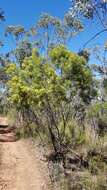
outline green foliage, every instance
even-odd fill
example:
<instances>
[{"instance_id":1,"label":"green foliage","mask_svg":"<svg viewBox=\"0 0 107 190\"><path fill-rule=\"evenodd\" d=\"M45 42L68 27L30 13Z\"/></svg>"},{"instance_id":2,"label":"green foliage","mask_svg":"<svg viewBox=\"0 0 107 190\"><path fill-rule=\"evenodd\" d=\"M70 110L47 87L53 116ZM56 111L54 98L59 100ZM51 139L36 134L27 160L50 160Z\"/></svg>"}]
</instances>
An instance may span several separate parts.
<instances>
[{"instance_id":1,"label":"green foliage","mask_svg":"<svg viewBox=\"0 0 107 190\"><path fill-rule=\"evenodd\" d=\"M8 84L10 88L11 100L14 102L18 103L23 104L22 102L29 104L33 104L33 101L39 104L43 103L46 96L47 94L48 98L54 98L54 101L58 103L58 102L63 101L65 97L66 98L68 90L68 92L72 90L72 85L74 82L76 90L82 89L81 90L81 96L83 96L83 91L89 95L89 90L92 83L92 76L91 71L87 65L85 59L69 51L63 46L58 46L51 51L50 54L51 63L46 62L45 64L42 63L46 60L43 57L39 56L38 52L34 49L31 56L27 58L27 57L23 60L21 69L14 64L9 64L7 68L7 73L10 79L8 82ZM58 71L58 70L58 68L61 73L60 75Z\"/></svg>"},{"instance_id":2,"label":"green foliage","mask_svg":"<svg viewBox=\"0 0 107 190\"><path fill-rule=\"evenodd\" d=\"M63 170L64 168L64 164L68 151L72 153L71 162L74 161L75 167L71 164L72 174L71 178L64 178L64 183L62 188L73 189L81 190L82 189L91 190L89 189L98 190L107 190L105 174L107 170L106 163L103 158L105 151L103 151L103 144L98 155L89 156L89 153L93 148L96 153L100 143L99 140L104 140L105 135L105 131L107 131L107 107L106 94L107 92L106 67L96 66L95 64L95 72L99 72L103 77L103 82L96 85L96 80L93 76L92 70L88 64L89 58L89 52L85 50L80 51L78 54L70 51L65 45L70 40L72 36L83 30L83 25L79 19L83 16L91 20L95 14L95 12L99 9L98 4L104 12L104 3L100 4L100 2L90 1L72 1L72 7L69 13L64 16L63 20L46 14L41 15L40 19L36 25L26 32L23 26L19 25L13 26L8 26L5 34L6 36L10 35L14 36L16 40L25 36L27 40L23 40L16 44L17 46L15 50L0 57L0 81L4 88L1 87L0 102L0 111L3 110L6 114L7 110L12 111L9 116L13 121L12 125L17 122L15 118L20 122L20 128L18 128L16 133L18 137L26 137L30 136L34 137L38 136L51 145L55 155L57 157L58 153L61 154L63 162ZM87 123L92 121L96 121L96 126L91 126L97 127L95 133L89 134L89 131L85 129ZM1 10L0 15L0 20L4 20L4 14ZM99 98L101 92L104 97L99 102L100 96ZM13 57L14 62L11 61L11 54ZM97 87L101 85L98 93ZM82 162L88 165L85 167ZM77 176L75 171L79 171ZM82 176L82 172L87 175ZM92 9L96 4L96 8ZM101 176L101 181L98 177ZM104 59L106 64L105 56ZM100 138L96 140L97 137Z\"/></svg>"},{"instance_id":3,"label":"green foliage","mask_svg":"<svg viewBox=\"0 0 107 190\"><path fill-rule=\"evenodd\" d=\"M23 26L19 25L13 26L15 25L11 25L7 27L5 32L5 36L12 35L17 39L18 39L20 35L24 34L25 30Z\"/></svg>"},{"instance_id":4,"label":"green foliage","mask_svg":"<svg viewBox=\"0 0 107 190\"><path fill-rule=\"evenodd\" d=\"M32 48L32 43L28 41L24 40L25 41L20 42L17 47L15 51L15 56L17 60L17 61L20 65L20 67L25 57L27 57L31 56L32 50L33 46Z\"/></svg>"},{"instance_id":5,"label":"green foliage","mask_svg":"<svg viewBox=\"0 0 107 190\"><path fill-rule=\"evenodd\" d=\"M64 80L66 80L67 85L68 83L71 89L72 84L74 86L75 86L76 93L79 89L80 90L80 94L83 99L83 101L87 101L86 102L92 97L96 95L96 92L93 86L93 82L91 69L89 67L85 58L78 55L69 51L63 46L58 46L52 50L50 54L52 61L55 65L57 69L60 69L63 81Z\"/></svg>"},{"instance_id":6,"label":"green foliage","mask_svg":"<svg viewBox=\"0 0 107 190\"><path fill-rule=\"evenodd\" d=\"M86 60L78 55L69 51L63 46L58 46L50 51L49 56L48 62L44 57L40 55L37 49L33 49L32 55L28 57L26 56L22 62L21 67L14 63L8 64L6 72L9 78L7 85L9 89L9 100L12 105L16 106L17 109L23 112L23 116L27 121L31 114L32 111L35 116L37 124L39 120L39 125L43 125L48 126L48 132L49 130L51 140L55 150L59 149L59 147L63 145L61 144L70 142L70 137L72 140L72 125L69 129L68 123L70 119L69 113L71 97L74 98L80 89L81 91L80 95L84 102L85 101L84 96L90 96L88 91L92 83L92 74L90 69L87 64ZM83 144L84 138L80 132L75 139L76 142L77 140L77 144ZM64 132L60 131L60 126L61 122L63 131ZM70 129L71 133L68 133ZM42 117L42 120L39 118Z\"/></svg>"},{"instance_id":7,"label":"green foliage","mask_svg":"<svg viewBox=\"0 0 107 190\"><path fill-rule=\"evenodd\" d=\"M71 16L71 17L75 18L75 17L79 18L78 17L80 18L81 15L86 18L89 19L94 19L97 15L97 18L100 14L100 22L102 19L103 25L106 24L106 16L105 18L106 10L106 1L104 0L103 1L95 0L97 1L93 0L83 0L77 1L71 0L71 7L69 13Z\"/></svg>"}]
</instances>

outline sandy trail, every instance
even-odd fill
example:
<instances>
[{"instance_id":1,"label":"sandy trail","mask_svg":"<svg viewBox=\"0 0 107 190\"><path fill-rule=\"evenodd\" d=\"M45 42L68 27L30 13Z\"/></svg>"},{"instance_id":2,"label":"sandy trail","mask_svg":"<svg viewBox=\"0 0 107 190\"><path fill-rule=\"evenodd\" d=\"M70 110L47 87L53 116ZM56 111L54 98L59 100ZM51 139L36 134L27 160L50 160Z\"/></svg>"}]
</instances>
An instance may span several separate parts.
<instances>
[{"instance_id":1,"label":"sandy trail","mask_svg":"<svg viewBox=\"0 0 107 190\"><path fill-rule=\"evenodd\" d=\"M0 155L1 153L0 162L0 190L49 190L48 181L49 180L47 167L45 162L41 161L39 156L40 154L39 148L35 146L35 149L33 146L30 140L20 140L16 142L14 142L0 143Z\"/></svg>"}]
</instances>

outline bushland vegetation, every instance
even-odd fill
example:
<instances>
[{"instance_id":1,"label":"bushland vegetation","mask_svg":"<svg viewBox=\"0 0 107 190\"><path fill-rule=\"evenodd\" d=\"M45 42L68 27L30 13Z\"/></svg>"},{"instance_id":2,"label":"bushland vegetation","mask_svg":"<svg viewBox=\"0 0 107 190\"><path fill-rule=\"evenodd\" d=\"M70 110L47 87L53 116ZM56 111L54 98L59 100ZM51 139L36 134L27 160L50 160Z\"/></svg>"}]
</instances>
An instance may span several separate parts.
<instances>
[{"instance_id":1,"label":"bushland vegetation","mask_svg":"<svg viewBox=\"0 0 107 190\"><path fill-rule=\"evenodd\" d=\"M106 41L103 47L94 47L90 50L86 49L86 45L91 42L94 38L107 30L105 16L107 3L98 1L72 1L72 6L68 13L64 16L63 20L46 14L41 15L40 20L31 28L27 31L23 26L8 26L5 33L6 38L10 35L14 38L16 45L15 49L1 56L0 61L0 82L1 86L0 105L0 112L3 114L7 114L10 119L10 124L17 126L17 134L19 138L32 136L34 139L39 137L43 146L48 146L50 153L45 155L46 159L49 164L51 172L50 176L54 187L54 189L75 190L107 190L107 184L107 118L107 60L106 56L107 50L107 46ZM70 50L68 43L74 35L79 35L80 32L84 30L82 19L98 19L104 27L101 31L93 36L89 41L87 36L87 41L82 50L77 53ZM91 54L95 56L96 60L96 64L90 64L89 62ZM0 17L4 19L4 16Z\"/></svg>"}]
</instances>

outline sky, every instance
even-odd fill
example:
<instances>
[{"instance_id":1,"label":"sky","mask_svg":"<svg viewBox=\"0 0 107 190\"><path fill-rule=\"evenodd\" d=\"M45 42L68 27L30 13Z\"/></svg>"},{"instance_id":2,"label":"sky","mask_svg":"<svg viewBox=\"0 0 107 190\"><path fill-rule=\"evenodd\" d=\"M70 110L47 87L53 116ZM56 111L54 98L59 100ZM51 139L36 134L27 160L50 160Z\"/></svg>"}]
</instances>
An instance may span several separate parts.
<instances>
[{"instance_id":1,"label":"sky","mask_svg":"<svg viewBox=\"0 0 107 190\"><path fill-rule=\"evenodd\" d=\"M30 27L28 26L34 24L34 22L38 19L39 19L41 13L47 12L55 16L57 16L62 17L67 10L68 10L70 3L70 1L68 0L0 0L0 6L4 9L7 19L8 24L22 24L26 26L24 27Z\"/></svg>"},{"instance_id":2,"label":"sky","mask_svg":"<svg viewBox=\"0 0 107 190\"><path fill-rule=\"evenodd\" d=\"M1 35L0 33L0 38L4 38L2 34L2 30L8 25L22 25L27 29L34 25L36 22L40 17L41 13L48 13L54 16L56 16L62 18L63 18L64 14L69 10L70 4L70 0L0 0L0 6L5 12L6 17L6 21L5 23L1 23L0 27L1 29L0 28ZM101 25L95 21L85 21L85 30L82 32L77 36L72 39L71 40L69 44L69 48L73 50L71 51L79 51L83 46L85 42L89 39L96 33L102 29ZM102 35L87 46L91 47L94 46L97 44L103 44L107 38L106 39L107 33ZM6 45L2 48L0 50L1 52L5 52L9 50L9 49L12 45L12 40L7 40L7 41Z\"/></svg>"}]
</instances>

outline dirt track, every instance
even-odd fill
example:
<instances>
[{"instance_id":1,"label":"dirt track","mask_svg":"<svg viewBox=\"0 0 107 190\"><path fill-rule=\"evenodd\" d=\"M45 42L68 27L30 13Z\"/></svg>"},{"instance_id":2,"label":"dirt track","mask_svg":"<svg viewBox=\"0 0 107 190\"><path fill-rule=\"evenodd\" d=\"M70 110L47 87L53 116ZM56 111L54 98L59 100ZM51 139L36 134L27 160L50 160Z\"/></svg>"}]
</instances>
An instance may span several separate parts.
<instances>
[{"instance_id":1,"label":"dirt track","mask_svg":"<svg viewBox=\"0 0 107 190\"><path fill-rule=\"evenodd\" d=\"M20 140L16 142L14 142L0 143L0 190L49 190L48 184L49 180L48 176L48 172L47 168L46 163L40 160L40 152L38 147L33 148L31 141L27 140Z\"/></svg>"}]
</instances>

